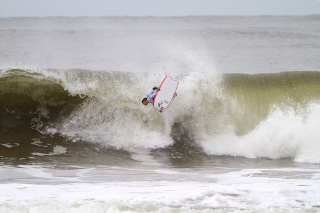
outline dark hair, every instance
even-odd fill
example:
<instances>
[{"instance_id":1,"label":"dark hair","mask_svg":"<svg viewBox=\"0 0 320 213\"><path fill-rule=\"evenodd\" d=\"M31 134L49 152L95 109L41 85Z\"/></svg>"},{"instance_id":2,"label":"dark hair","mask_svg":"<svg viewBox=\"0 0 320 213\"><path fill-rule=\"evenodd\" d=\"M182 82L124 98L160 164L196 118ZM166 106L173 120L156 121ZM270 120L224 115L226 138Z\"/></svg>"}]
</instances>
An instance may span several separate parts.
<instances>
[{"instance_id":1,"label":"dark hair","mask_svg":"<svg viewBox=\"0 0 320 213\"><path fill-rule=\"evenodd\" d=\"M147 98L143 98L142 103L146 100L147 100Z\"/></svg>"}]
</instances>

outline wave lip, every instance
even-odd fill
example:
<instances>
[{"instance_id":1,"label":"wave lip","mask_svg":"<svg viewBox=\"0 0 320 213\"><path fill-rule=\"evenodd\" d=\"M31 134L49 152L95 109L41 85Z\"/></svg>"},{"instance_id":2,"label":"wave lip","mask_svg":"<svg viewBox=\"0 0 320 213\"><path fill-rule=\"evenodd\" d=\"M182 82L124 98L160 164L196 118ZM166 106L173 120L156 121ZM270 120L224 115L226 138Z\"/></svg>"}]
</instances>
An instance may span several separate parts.
<instances>
[{"instance_id":1,"label":"wave lip","mask_svg":"<svg viewBox=\"0 0 320 213\"><path fill-rule=\"evenodd\" d=\"M75 102L80 100L81 98L70 95L70 93L64 89L62 85L57 82L46 77L40 73L34 73L23 70L14 69L0 73L3 75L0 79L0 92L1 104L0 102L1 124L2 128L20 128L29 129L31 128L39 130L44 126L44 123L58 119L62 112L67 110Z\"/></svg>"}]
</instances>

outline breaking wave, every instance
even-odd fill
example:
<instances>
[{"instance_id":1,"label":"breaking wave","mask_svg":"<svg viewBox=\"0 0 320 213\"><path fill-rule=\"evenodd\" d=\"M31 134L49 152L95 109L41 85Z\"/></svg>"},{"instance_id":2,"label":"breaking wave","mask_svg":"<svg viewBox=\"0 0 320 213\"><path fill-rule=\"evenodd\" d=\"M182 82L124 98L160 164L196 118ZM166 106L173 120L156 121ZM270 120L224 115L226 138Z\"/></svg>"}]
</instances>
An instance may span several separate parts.
<instances>
[{"instance_id":1,"label":"breaking wave","mask_svg":"<svg viewBox=\"0 0 320 213\"><path fill-rule=\"evenodd\" d=\"M81 141L124 150L149 149L172 147L187 147L199 154L239 156L250 158L269 158L273 159L290 158L299 162L320 163L320 118L320 72L287 72L271 74L214 74L214 72L194 72L187 75L171 74L173 78L179 81L178 95L165 113L159 113L150 106L142 106L141 100L149 89L160 84L165 73L152 74L109 71L77 70L48 70L2 69L0 73L0 129L2 137L1 145L13 144L8 134L14 132L22 138L34 132L55 137L62 136L74 142Z\"/></svg>"}]
</instances>

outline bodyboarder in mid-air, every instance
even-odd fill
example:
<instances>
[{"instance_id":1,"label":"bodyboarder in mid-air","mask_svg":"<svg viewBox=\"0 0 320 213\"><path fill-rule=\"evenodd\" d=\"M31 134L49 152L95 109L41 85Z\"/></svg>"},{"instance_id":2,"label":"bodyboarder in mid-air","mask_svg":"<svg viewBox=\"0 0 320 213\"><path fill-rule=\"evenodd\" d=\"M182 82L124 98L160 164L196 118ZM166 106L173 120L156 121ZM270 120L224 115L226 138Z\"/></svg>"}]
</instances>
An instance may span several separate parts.
<instances>
[{"instance_id":1,"label":"bodyboarder in mid-air","mask_svg":"<svg viewBox=\"0 0 320 213\"><path fill-rule=\"evenodd\" d=\"M157 93L157 91L160 91L160 88L156 87L154 87L147 93L147 97L145 98L143 98L142 103L143 105L147 105L149 103L153 104L155 96ZM177 95L177 94L176 92L173 97L174 99Z\"/></svg>"},{"instance_id":2,"label":"bodyboarder in mid-air","mask_svg":"<svg viewBox=\"0 0 320 213\"><path fill-rule=\"evenodd\" d=\"M160 90L158 87L154 87L154 88L150 90L147 94L147 97L142 100L142 104L145 105L147 105L149 103L153 104L154 98L157 93L157 91L161 91Z\"/></svg>"}]
</instances>

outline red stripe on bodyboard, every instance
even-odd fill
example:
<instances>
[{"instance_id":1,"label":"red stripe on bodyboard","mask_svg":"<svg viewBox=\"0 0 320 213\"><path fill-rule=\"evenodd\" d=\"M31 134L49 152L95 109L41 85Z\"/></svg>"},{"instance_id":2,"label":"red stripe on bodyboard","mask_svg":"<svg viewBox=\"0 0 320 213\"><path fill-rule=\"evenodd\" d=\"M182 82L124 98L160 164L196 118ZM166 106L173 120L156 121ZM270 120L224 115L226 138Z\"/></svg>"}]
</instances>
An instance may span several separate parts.
<instances>
[{"instance_id":1,"label":"red stripe on bodyboard","mask_svg":"<svg viewBox=\"0 0 320 213\"><path fill-rule=\"evenodd\" d=\"M162 82L159 88L161 88L162 85L168 76L166 76ZM156 96L155 94L154 100L155 100L159 91L157 91ZM154 101L153 103L153 108L154 106Z\"/></svg>"}]
</instances>

